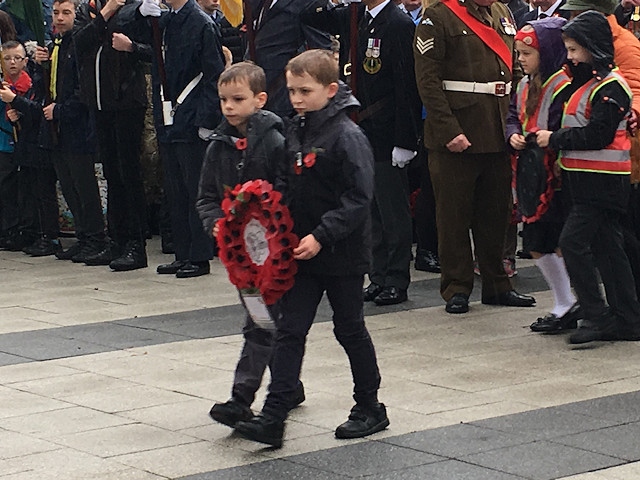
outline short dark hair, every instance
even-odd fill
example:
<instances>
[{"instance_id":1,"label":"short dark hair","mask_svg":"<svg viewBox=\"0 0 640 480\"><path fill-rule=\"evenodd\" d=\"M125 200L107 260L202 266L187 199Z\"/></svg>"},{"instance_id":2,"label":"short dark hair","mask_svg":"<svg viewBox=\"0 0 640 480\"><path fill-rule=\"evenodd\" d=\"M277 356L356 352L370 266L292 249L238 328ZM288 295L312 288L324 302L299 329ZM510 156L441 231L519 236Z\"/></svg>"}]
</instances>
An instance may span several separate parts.
<instances>
[{"instance_id":1,"label":"short dark hair","mask_svg":"<svg viewBox=\"0 0 640 480\"><path fill-rule=\"evenodd\" d=\"M332 83L337 83L339 80L339 66L331 51L316 49L306 51L291 59L286 66L286 71L296 76L301 76L306 73L323 85L327 86Z\"/></svg>"},{"instance_id":2,"label":"short dark hair","mask_svg":"<svg viewBox=\"0 0 640 480\"><path fill-rule=\"evenodd\" d=\"M11 40L2 44L2 48L3 50L8 49L22 48L26 56L26 49L23 44L16 40Z\"/></svg>"},{"instance_id":3,"label":"short dark hair","mask_svg":"<svg viewBox=\"0 0 640 480\"><path fill-rule=\"evenodd\" d=\"M80 0L53 0L52 5L58 3L58 4L65 3L71 3L74 5L75 9L77 9L80 3Z\"/></svg>"},{"instance_id":4,"label":"short dark hair","mask_svg":"<svg viewBox=\"0 0 640 480\"><path fill-rule=\"evenodd\" d=\"M244 81L248 83L249 87L254 94L255 95L266 91L266 76L264 70L260 67L252 62L244 61L232 65L221 73L219 77L218 86L231 83Z\"/></svg>"}]
</instances>

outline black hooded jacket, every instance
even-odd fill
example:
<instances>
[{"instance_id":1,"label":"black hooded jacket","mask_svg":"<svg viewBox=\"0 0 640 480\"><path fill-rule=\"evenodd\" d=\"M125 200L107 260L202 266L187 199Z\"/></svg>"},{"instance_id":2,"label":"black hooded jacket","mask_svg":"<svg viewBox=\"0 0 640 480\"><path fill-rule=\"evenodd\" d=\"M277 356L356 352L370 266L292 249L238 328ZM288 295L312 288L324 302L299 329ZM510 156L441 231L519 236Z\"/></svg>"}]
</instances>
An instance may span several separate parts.
<instances>
[{"instance_id":1,"label":"black hooded jacket","mask_svg":"<svg viewBox=\"0 0 640 480\"><path fill-rule=\"evenodd\" d=\"M286 152L282 121L277 115L265 110L261 110L250 117L247 127L247 145L244 152L236 148L236 141L243 136L224 119L209 138L211 142L207 149L202 169L196 207L206 233L211 236L214 224L220 218L225 216L220 206L227 186L232 188L249 180L264 179L273 184L275 189L285 194L287 169L289 165Z\"/></svg>"},{"instance_id":2,"label":"black hooded jacket","mask_svg":"<svg viewBox=\"0 0 640 480\"><path fill-rule=\"evenodd\" d=\"M370 144L362 131L348 116L349 111L358 108L359 104L347 86L341 82L338 92L322 110L307 113L305 117L296 116L287 133L289 156L291 160L288 201L294 222L294 231L301 239L311 233L322 246L318 255L309 260L298 262L299 273L330 275L359 275L368 272L371 259L371 231L370 208L374 187L374 159ZM316 163L307 169L304 165L298 175L292 166L299 153L303 158L310 153L316 153Z\"/></svg>"}]
</instances>

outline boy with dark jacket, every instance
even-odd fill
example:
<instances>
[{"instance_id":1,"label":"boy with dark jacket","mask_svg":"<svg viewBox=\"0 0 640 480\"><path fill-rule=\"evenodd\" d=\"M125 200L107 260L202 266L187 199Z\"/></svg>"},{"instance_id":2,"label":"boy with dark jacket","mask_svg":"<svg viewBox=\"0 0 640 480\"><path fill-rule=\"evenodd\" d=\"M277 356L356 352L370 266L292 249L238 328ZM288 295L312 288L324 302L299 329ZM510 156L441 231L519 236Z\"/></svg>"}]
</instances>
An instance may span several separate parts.
<instances>
[{"instance_id":1,"label":"boy with dark jacket","mask_svg":"<svg viewBox=\"0 0 640 480\"><path fill-rule=\"evenodd\" d=\"M615 67L612 31L605 16L596 11L586 11L563 27L563 38L567 51L572 80L569 85L560 129L556 131L540 130L536 133L538 146L550 148L559 153L557 162L562 170L562 186L565 197L570 203L570 210L561 233L559 243L570 278L584 313L584 321L578 330L568 338L570 343L579 344L602 340L640 340L640 304L637 299L630 265L623 248L621 220L626 212L630 188L630 142L627 135L627 116L631 103L632 95L627 83ZM605 287L607 303L603 298L600 290L598 273Z\"/></svg>"},{"instance_id":2,"label":"boy with dark jacket","mask_svg":"<svg viewBox=\"0 0 640 480\"><path fill-rule=\"evenodd\" d=\"M362 287L371 259L371 223L370 210L374 185L373 153L364 133L348 118L348 112L360 106L348 88L338 80L338 65L330 51L309 50L291 60L287 65L286 78L292 104L298 114L287 134L289 161L294 164L289 168L288 202L294 222L294 230L301 242L293 251L298 267L294 285L281 300L282 315L276 318L276 336L271 369L272 378L267 399L260 415L236 425L236 430L246 438L278 447L282 446L284 426L290 407L290 400L298 384L306 338L315 316L318 305L325 291L333 310L334 334L349 356L354 382L354 405L348 420L337 428L335 434L339 438L358 438L383 430L389 423L384 405L378 402L377 393L381 382L374 347L364 322Z\"/></svg>"},{"instance_id":3,"label":"boy with dark jacket","mask_svg":"<svg viewBox=\"0 0 640 480\"><path fill-rule=\"evenodd\" d=\"M200 180L198 198L196 206L206 233L213 237L217 234L216 222L225 216L220 206L227 188L255 179L264 179L273 184L275 189L284 193L288 166L282 120L276 115L263 109L267 98L265 73L260 67L248 62L241 62L231 66L220 75L218 87L222 112L225 118L209 137L210 143L207 149ZM218 422L233 427L238 421L252 419L251 407L265 370L271 358L273 338L271 330L260 328L248 315L243 330L245 341L236 369L231 399L224 403L217 403L210 409L210 416ZM301 383L293 400L293 407L305 400ZM270 308L273 318L279 314L277 304Z\"/></svg>"}]
</instances>

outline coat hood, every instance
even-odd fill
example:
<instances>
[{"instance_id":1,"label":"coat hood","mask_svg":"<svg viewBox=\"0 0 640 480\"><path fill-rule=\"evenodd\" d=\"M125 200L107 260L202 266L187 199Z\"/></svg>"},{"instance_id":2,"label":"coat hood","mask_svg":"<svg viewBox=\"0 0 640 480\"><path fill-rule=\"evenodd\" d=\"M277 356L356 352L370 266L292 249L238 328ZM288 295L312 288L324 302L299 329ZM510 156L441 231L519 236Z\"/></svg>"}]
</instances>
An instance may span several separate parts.
<instances>
[{"instance_id":1,"label":"coat hood","mask_svg":"<svg viewBox=\"0 0 640 480\"><path fill-rule=\"evenodd\" d=\"M547 17L547 18L528 22L534 30L539 44L540 61L539 72L543 82L547 80L550 76L561 68L567 59L567 54L562 37L562 28L568 22L563 17Z\"/></svg>"},{"instance_id":2,"label":"coat hood","mask_svg":"<svg viewBox=\"0 0 640 480\"><path fill-rule=\"evenodd\" d=\"M606 18L603 14L593 11L586 11L575 18L564 26L562 29L564 36L574 39L580 45L589 51L593 58L593 62L592 66L595 74L604 77L614 68L614 52L612 31Z\"/></svg>"},{"instance_id":3,"label":"coat hood","mask_svg":"<svg viewBox=\"0 0 640 480\"><path fill-rule=\"evenodd\" d=\"M283 121L278 115L266 110L259 110L251 116L247 124L247 137L260 137L266 132L271 129L277 129L280 133L284 131ZM216 140L227 139L230 137L240 137L241 135L235 127L229 124L225 117L215 130L213 134L206 139L209 140Z\"/></svg>"}]
</instances>

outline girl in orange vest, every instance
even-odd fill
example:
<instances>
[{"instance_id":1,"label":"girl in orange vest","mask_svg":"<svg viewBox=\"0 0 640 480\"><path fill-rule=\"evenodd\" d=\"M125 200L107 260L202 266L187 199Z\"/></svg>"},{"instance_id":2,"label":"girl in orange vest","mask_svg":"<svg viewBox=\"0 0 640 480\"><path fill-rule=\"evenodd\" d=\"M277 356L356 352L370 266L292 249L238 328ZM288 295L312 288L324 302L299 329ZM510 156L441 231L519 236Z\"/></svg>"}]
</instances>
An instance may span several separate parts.
<instances>
[{"instance_id":1,"label":"girl in orange vest","mask_svg":"<svg viewBox=\"0 0 640 480\"><path fill-rule=\"evenodd\" d=\"M556 191L559 183L553 168L556 158L554 151L540 149L535 143L535 133L540 130L554 130L559 128L563 104L560 93L571 83L568 75L561 68L567 59L560 30L567 20L559 17L550 17L545 19L530 22L517 32L515 44L521 66L526 75L518 85L517 93L512 99L506 130L508 143L515 152L518 164L516 183L518 194L518 205L524 221L523 234L523 249L531 254L549 286L554 298L554 305L550 313L538 319L529 327L536 332L555 332L577 327L577 320L583 317L572 291L569 276L558 247L558 242L564 221L564 216L560 192Z\"/></svg>"},{"instance_id":2,"label":"girl in orange vest","mask_svg":"<svg viewBox=\"0 0 640 480\"><path fill-rule=\"evenodd\" d=\"M626 134L627 118L632 98L628 85L614 66L613 38L609 24L603 15L594 11L586 11L563 27L563 35L573 81L567 89L571 95L565 105L560 129L554 132L545 129L537 132L537 143L542 147L549 147L559 153L558 163L562 171L563 192L570 203L570 210L560 237L560 245L571 280L584 313L584 321L578 330L570 336L569 343L578 344L601 340L640 340L640 304L637 299L631 269L623 248L621 220L627 209L630 186L630 143ZM606 289L606 303L600 291L598 272Z\"/></svg>"}]
</instances>

